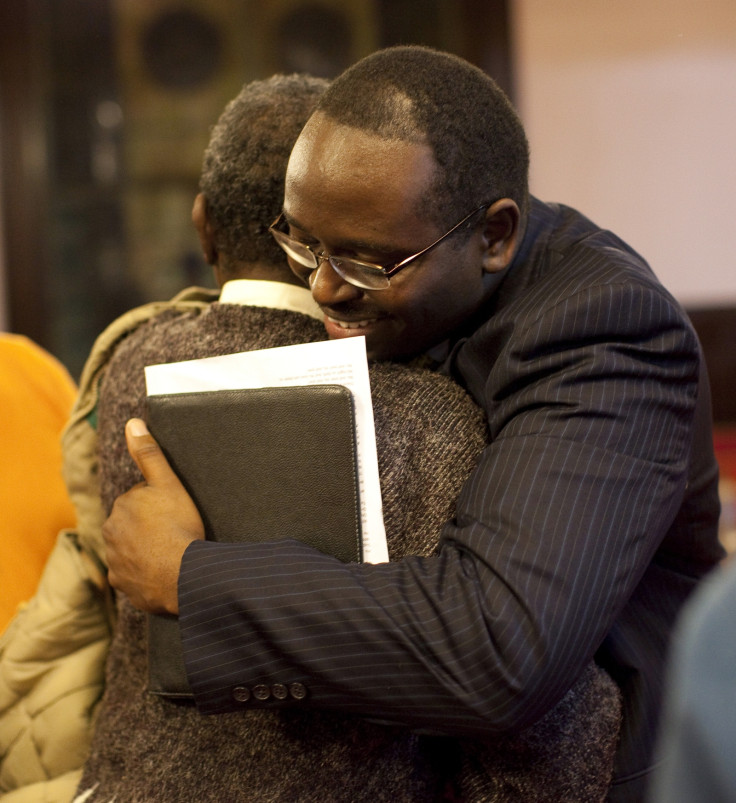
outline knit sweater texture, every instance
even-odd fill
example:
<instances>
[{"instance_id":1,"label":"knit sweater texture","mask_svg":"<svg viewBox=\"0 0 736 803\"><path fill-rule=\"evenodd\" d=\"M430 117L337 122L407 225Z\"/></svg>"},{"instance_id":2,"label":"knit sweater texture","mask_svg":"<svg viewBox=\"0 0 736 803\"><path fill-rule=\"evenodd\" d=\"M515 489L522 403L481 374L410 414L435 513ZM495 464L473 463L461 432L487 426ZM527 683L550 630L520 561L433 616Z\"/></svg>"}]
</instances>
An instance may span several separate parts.
<instances>
[{"instance_id":1,"label":"knit sweater texture","mask_svg":"<svg viewBox=\"0 0 736 803\"><path fill-rule=\"evenodd\" d=\"M334 712L298 707L203 716L190 704L165 700L146 692L145 616L119 595L118 620L106 671L106 688L79 791L94 789L84 800L122 803L204 801L276 803L320 801L417 803L441 800L486 801L603 800L610 777L621 706L618 691L606 674L593 665L551 713L526 733L493 741L457 740L428 736ZM370 370L385 524L391 560L432 554L439 548L442 524L453 516L455 500L487 440L484 414L455 382L428 370L384 363L372 365ZM325 339L322 324L296 312L214 303L203 312L166 312L143 324L120 344L110 362L101 386L99 409L99 455L101 495L108 513L116 497L142 479L127 451L122 430L127 418L146 415L143 366Z\"/></svg>"}]
</instances>

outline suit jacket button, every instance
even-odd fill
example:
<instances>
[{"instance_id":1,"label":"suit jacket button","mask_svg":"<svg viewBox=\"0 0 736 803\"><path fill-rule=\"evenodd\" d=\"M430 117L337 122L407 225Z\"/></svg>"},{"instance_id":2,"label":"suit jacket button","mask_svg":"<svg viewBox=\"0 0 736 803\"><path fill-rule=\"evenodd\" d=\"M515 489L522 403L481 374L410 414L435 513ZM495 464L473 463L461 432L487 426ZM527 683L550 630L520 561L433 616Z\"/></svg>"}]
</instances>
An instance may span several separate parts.
<instances>
[{"instance_id":1,"label":"suit jacket button","mask_svg":"<svg viewBox=\"0 0 736 803\"><path fill-rule=\"evenodd\" d=\"M307 690L304 684L300 682L295 682L290 684L288 688L290 694L293 699L298 700L303 700L307 695Z\"/></svg>"},{"instance_id":2,"label":"suit jacket button","mask_svg":"<svg viewBox=\"0 0 736 803\"><path fill-rule=\"evenodd\" d=\"M274 698L278 700L285 700L288 696L288 690L286 685L281 683L275 683L271 688L271 692Z\"/></svg>"},{"instance_id":3,"label":"suit jacket button","mask_svg":"<svg viewBox=\"0 0 736 803\"><path fill-rule=\"evenodd\" d=\"M259 684L253 687L253 695L255 699L260 701L264 701L268 700L271 695L271 692L268 686L264 684Z\"/></svg>"},{"instance_id":4,"label":"suit jacket button","mask_svg":"<svg viewBox=\"0 0 736 803\"><path fill-rule=\"evenodd\" d=\"M248 688L244 686L237 686L232 689L232 696L235 701L243 703L247 702L250 698L251 694Z\"/></svg>"}]
</instances>

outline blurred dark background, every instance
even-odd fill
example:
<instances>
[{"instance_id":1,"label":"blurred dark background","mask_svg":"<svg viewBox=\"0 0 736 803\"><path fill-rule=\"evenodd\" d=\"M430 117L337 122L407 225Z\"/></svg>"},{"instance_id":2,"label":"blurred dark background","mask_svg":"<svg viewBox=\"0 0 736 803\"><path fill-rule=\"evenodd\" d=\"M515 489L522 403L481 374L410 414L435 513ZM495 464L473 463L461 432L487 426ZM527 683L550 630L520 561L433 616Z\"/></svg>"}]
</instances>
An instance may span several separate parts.
<instances>
[{"instance_id":1,"label":"blurred dark background","mask_svg":"<svg viewBox=\"0 0 736 803\"><path fill-rule=\"evenodd\" d=\"M26 334L58 356L77 377L95 336L115 317L135 304L166 298L189 284L211 284L209 268L203 263L189 219L203 152L213 122L244 82L279 72L305 71L330 78L370 51L396 43L422 43L458 53L490 73L514 99L514 82L507 0L139 0L4 0L0 4L0 136L6 276L6 329Z\"/></svg>"}]
</instances>

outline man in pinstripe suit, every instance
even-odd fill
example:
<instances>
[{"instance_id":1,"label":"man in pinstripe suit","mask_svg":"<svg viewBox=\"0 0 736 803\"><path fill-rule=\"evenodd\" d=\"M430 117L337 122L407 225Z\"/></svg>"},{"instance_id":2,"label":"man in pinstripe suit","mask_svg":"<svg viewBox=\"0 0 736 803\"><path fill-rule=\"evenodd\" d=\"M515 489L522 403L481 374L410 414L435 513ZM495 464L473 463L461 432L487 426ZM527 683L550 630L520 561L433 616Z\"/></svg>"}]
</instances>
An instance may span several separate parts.
<instances>
[{"instance_id":1,"label":"man in pinstripe suit","mask_svg":"<svg viewBox=\"0 0 736 803\"><path fill-rule=\"evenodd\" d=\"M189 679L201 712L222 712L245 706L297 704L350 712L429 731L461 735L490 735L523 727L549 711L593 656L624 690L624 721L610 801L641 801L650 767L660 696L662 667L671 626L686 597L723 554L717 540L717 470L711 443L709 390L697 338L681 309L634 250L569 207L539 202L527 193L527 142L520 121L502 93L486 75L460 59L425 48L400 47L374 53L345 72L326 92L295 146L287 175L284 211L271 230L323 310L329 337L365 335L370 358L404 360L420 356L461 382L487 413L491 442L460 496L456 518L446 524L440 555L375 566L342 564L291 540L245 547L223 567L218 544L203 541L201 520L149 435L132 432L130 442L149 484L120 498L105 528L111 582L143 609L178 613ZM242 691L278 683L297 690L298 701L258 700Z\"/></svg>"}]
</instances>

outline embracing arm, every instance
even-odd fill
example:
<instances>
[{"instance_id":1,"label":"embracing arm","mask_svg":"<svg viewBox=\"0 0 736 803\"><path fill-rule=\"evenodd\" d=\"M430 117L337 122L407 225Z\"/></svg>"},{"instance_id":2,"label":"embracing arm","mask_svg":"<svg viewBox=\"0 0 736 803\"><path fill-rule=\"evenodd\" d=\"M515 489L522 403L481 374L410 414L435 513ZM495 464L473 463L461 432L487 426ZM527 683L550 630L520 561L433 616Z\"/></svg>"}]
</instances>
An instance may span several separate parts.
<instances>
[{"instance_id":1,"label":"embracing arm","mask_svg":"<svg viewBox=\"0 0 736 803\"><path fill-rule=\"evenodd\" d=\"M244 546L185 541L177 594L187 673L201 711L232 711L244 705L277 704L272 697L258 702L250 692L257 687L270 691L299 684L306 689L306 703L457 734L487 733L523 726L542 716L570 686L592 656L641 577L678 509L685 485L693 410L697 393L697 348L691 332L655 293L648 299L641 290L600 290L597 297L588 294L536 321L545 343L529 328L494 364L494 399L488 399L493 439L460 497L457 519L445 527L440 555L373 566L341 563L293 541ZM638 295L642 320L602 324L593 336L574 330L579 317L622 308L630 316L631 303L621 307L625 295Z\"/></svg>"}]
</instances>

